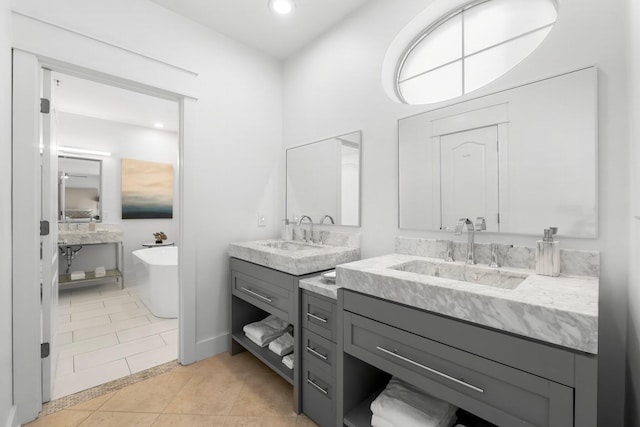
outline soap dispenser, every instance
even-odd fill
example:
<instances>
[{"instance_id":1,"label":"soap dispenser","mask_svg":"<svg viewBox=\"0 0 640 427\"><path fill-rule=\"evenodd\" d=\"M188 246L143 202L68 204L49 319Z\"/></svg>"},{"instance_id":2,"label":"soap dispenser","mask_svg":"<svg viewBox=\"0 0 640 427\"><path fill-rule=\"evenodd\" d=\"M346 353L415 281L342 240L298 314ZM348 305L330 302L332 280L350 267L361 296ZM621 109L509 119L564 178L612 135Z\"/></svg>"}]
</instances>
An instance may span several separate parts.
<instances>
[{"instance_id":1,"label":"soap dispenser","mask_svg":"<svg viewBox=\"0 0 640 427\"><path fill-rule=\"evenodd\" d=\"M536 273L540 275L553 276L559 276L560 270L560 259L559 242L553 239L553 237L558 231L557 227L551 227L544 230L543 240L537 241L536 260Z\"/></svg>"}]
</instances>

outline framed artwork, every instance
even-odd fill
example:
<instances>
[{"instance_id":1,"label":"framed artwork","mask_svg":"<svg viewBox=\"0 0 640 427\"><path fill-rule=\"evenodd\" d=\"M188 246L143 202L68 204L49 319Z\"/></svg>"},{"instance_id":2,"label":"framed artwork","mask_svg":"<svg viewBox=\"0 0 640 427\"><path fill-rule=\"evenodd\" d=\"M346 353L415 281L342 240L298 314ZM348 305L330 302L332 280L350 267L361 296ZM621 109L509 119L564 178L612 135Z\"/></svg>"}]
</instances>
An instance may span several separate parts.
<instances>
[{"instance_id":1,"label":"framed artwork","mask_svg":"<svg viewBox=\"0 0 640 427\"><path fill-rule=\"evenodd\" d=\"M173 165L169 163L164 163L122 158L122 167L121 193L122 201L122 219L144 219L173 218Z\"/></svg>"}]
</instances>

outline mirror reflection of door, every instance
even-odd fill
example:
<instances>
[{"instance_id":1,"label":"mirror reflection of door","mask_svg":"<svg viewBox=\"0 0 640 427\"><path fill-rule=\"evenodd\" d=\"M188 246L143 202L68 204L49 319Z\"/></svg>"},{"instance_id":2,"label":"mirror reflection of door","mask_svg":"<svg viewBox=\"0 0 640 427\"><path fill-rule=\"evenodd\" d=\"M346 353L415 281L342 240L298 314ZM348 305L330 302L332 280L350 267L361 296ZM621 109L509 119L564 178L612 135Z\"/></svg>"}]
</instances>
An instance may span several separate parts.
<instances>
[{"instance_id":1,"label":"mirror reflection of door","mask_svg":"<svg viewBox=\"0 0 640 427\"><path fill-rule=\"evenodd\" d=\"M475 222L477 217L485 217L487 231L499 231L498 215L499 207L498 184L499 180L498 157L498 132L497 125L440 136L441 169L441 201L442 229L453 229L460 218L469 218Z\"/></svg>"}]
</instances>

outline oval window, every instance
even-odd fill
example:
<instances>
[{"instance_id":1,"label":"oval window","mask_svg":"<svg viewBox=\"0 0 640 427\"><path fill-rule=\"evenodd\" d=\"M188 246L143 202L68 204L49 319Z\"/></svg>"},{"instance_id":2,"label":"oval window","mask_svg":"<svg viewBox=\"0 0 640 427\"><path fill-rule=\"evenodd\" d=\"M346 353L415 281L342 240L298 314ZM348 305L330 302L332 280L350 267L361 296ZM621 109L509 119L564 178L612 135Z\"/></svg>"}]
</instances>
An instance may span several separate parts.
<instances>
[{"instance_id":1,"label":"oval window","mask_svg":"<svg viewBox=\"0 0 640 427\"><path fill-rule=\"evenodd\" d=\"M427 104L455 98L476 90L500 77L524 59L538 47L549 33L557 17L557 10L552 0L485 0L471 3L433 22L405 49L396 68L395 81L396 94L402 102L409 104Z\"/></svg>"}]
</instances>

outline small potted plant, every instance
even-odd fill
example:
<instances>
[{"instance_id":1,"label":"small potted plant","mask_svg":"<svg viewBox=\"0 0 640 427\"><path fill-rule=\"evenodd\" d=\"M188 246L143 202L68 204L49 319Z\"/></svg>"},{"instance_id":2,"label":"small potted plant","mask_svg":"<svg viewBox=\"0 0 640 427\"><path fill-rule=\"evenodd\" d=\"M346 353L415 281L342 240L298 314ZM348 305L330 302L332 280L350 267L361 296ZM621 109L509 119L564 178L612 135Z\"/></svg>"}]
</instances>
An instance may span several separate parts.
<instances>
[{"instance_id":1,"label":"small potted plant","mask_svg":"<svg viewBox=\"0 0 640 427\"><path fill-rule=\"evenodd\" d=\"M153 233L155 240L156 238L155 243L158 244L162 244L164 240L168 239L167 238L166 234L163 232L155 232L157 233Z\"/></svg>"}]
</instances>

